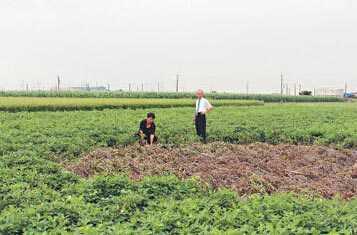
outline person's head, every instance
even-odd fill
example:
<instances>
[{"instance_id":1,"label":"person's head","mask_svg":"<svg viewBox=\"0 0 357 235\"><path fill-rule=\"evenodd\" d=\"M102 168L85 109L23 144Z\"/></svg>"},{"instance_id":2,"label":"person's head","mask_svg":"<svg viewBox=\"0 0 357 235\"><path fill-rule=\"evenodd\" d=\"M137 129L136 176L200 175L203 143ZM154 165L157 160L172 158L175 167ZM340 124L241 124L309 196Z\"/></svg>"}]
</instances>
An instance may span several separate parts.
<instances>
[{"instance_id":1,"label":"person's head","mask_svg":"<svg viewBox=\"0 0 357 235\"><path fill-rule=\"evenodd\" d=\"M150 112L148 113L147 114L147 122L148 124L152 124L154 122L155 118L155 114L151 112Z\"/></svg>"},{"instance_id":2,"label":"person's head","mask_svg":"<svg viewBox=\"0 0 357 235\"><path fill-rule=\"evenodd\" d=\"M196 97L199 99L204 97L204 91L202 89L198 89L196 92Z\"/></svg>"}]
</instances>

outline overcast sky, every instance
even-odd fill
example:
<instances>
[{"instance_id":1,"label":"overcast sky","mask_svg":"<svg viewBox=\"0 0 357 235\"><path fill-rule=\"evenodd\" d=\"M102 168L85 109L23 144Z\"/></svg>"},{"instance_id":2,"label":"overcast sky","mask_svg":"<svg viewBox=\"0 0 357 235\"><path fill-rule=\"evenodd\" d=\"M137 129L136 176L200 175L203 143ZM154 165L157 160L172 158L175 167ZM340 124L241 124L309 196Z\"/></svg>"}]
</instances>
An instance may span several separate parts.
<instances>
[{"instance_id":1,"label":"overcast sky","mask_svg":"<svg viewBox=\"0 0 357 235\"><path fill-rule=\"evenodd\" d=\"M161 89L174 89L176 73L180 73L181 89L191 90L201 87L214 90L244 91L248 80L251 92L277 92L280 86L279 77L282 71L291 87L295 83L302 83L304 88L321 87L343 87L346 80L351 88L357 89L357 3L351 0L168 0L0 0L0 88L21 89L28 82L31 87L40 86L45 87L53 86L58 73L66 86L76 86L88 82L93 85L110 83L113 88L127 88L129 83L133 84L134 89L144 83L144 89L155 89L159 80Z\"/></svg>"}]
</instances>

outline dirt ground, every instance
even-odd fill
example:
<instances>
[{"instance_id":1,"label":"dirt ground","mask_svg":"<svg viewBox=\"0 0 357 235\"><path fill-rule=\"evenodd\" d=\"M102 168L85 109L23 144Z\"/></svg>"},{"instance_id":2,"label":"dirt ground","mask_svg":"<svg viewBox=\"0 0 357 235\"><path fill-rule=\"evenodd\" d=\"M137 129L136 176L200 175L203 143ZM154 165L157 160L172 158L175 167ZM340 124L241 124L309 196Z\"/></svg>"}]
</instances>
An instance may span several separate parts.
<instances>
[{"instance_id":1,"label":"dirt ground","mask_svg":"<svg viewBox=\"0 0 357 235\"><path fill-rule=\"evenodd\" d=\"M65 164L65 168L83 177L89 177L93 175L103 173L107 174L123 172L129 174L131 178L138 180L144 176L153 175L174 174L180 178L198 177L202 181L209 184L215 188L226 187L234 190L243 196L258 193L291 192L311 194L318 194L326 198L330 198L339 195L346 199L357 196L357 151L349 150L336 150L331 148L318 146L274 145L261 144L239 145L220 143L213 143L206 145L197 144L176 148L169 148L160 146L148 147L132 146L115 149L99 149L84 156L78 163Z\"/></svg>"}]
</instances>

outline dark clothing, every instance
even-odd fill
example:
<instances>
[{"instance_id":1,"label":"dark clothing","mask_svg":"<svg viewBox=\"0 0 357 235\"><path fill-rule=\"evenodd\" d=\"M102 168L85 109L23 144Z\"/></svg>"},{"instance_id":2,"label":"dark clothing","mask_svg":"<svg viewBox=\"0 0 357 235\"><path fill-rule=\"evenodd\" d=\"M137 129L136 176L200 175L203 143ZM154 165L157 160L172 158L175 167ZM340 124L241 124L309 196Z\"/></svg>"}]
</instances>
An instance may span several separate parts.
<instances>
[{"instance_id":1,"label":"dark clothing","mask_svg":"<svg viewBox=\"0 0 357 235\"><path fill-rule=\"evenodd\" d=\"M150 144L150 140L149 136L146 136L145 134L144 140L149 144ZM154 136L153 143L151 144L157 143L158 139L157 136Z\"/></svg>"},{"instance_id":2,"label":"dark clothing","mask_svg":"<svg viewBox=\"0 0 357 235\"><path fill-rule=\"evenodd\" d=\"M147 120L145 119L141 121L140 125L139 130L143 132L145 136L147 136L154 135L156 130L156 127L154 123L152 123L150 128L147 127Z\"/></svg>"},{"instance_id":3,"label":"dark clothing","mask_svg":"<svg viewBox=\"0 0 357 235\"><path fill-rule=\"evenodd\" d=\"M145 119L140 122L139 132L139 134L141 130L142 131L144 135L144 139L149 145L150 143L150 136L153 135L154 135L154 138L153 143L156 143L158 139L155 135L156 127L156 126L153 122L149 128L147 126L147 120Z\"/></svg>"},{"instance_id":4,"label":"dark clothing","mask_svg":"<svg viewBox=\"0 0 357 235\"><path fill-rule=\"evenodd\" d=\"M198 113L195 117L195 121L196 131L197 135L201 137L204 143L205 141L206 143L206 115L204 114Z\"/></svg>"}]
</instances>

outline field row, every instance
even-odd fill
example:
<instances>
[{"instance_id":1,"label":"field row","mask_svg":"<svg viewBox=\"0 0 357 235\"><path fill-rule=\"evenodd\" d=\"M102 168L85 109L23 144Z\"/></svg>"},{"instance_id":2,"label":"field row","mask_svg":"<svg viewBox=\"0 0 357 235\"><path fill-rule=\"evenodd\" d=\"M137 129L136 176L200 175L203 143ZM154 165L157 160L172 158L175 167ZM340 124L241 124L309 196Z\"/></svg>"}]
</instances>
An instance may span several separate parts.
<instances>
[{"instance_id":1,"label":"field row","mask_svg":"<svg viewBox=\"0 0 357 235\"><path fill-rule=\"evenodd\" d=\"M138 129L139 121L143 119L148 111L156 112L157 133L161 144L173 145L196 142L192 120L194 110L190 108L174 108L168 109L109 110L88 112L84 111L74 112L26 112L10 113L0 112L0 154L15 151L20 151L24 148L39 152L45 156L52 155L63 155L67 157L76 156L95 147L119 144L126 144L135 142L133 135ZM242 143L263 142L275 144L281 143L304 144L336 145L347 148L357 147L357 106L353 104L288 104L284 105L272 104L263 106L241 107L219 107L208 115L208 127L209 141L222 141L232 143Z\"/></svg>"},{"instance_id":2,"label":"field row","mask_svg":"<svg viewBox=\"0 0 357 235\"><path fill-rule=\"evenodd\" d=\"M238 198L235 193L226 190L214 191L199 184L195 180L182 181L170 176L145 178L141 181L132 181L122 176L103 176L84 181L60 170L58 166L32 158L21 158L5 157L0 164L0 234L131 234L315 234L355 234L357 227L357 200L343 201L338 199L330 200L285 194L267 195L257 195L246 198ZM20 167L14 165L20 163Z\"/></svg>"},{"instance_id":3,"label":"field row","mask_svg":"<svg viewBox=\"0 0 357 235\"><path fill-rule=\"evenodd\" d=\"M138 182L129 180L126 176L108 174L85 180L65 170L60 166L67 161L76 160L85 153L96 148L116 144L128 144L134 142L133 134L137 131L139 122L149 110L157 114L157 131L161 142L167 150L181 143L192 143L197 141L192 121L193 109L191 108L119 110L60 112L0 112L0 234L36 234L46 232L50 234L221 234L317 234L322 233L355 234L357 230L357 200L344 201L339 199L330 200L286 194L258 195L242 198L227 190L214 190L193 180L182 181L170 176L144 178ZM258 141L276 143L286 142L297 143L337 144L341 146L357 147L357 106L350 104L341 104L296 104L255 106L251 107L219 107L208 115L208 124L209 140L242 143ZM252 185L259 189L263 186L260 181L251 181ZM98 169L103 166L98 162ZM55 163L54 159L62 164Z\"/></svg>"},{"instance_id":4,"label":"field row","mask_svg":"<svg viewBox=\"0 0 357 235\"><path fill-rule=\"evenodd\" d=\"M192 99L139 99L119 98L121 99L113 98L55 98L33 97L0 97L0 111L18 112L25 111L62 111L85 110L93 110L116 109L161 108L186 107L194 107L196 101ZM263 105L263 101L243 100L212 100L212 105L217 107L224 106L250 106Z\"/></svg>"},{"instance_id":5,"label":"field row","mask_svg":"<svg viewBox=\"0 0 357 235\"><path fill-rule=\"evenodd\" d=\"M107 92L93 92L85 91L79 92L63 91L59 92L39 91L28 92L14 91L0 91L0 96L5 97L56 97L99 98L144 98L175 99L182 98L191 99L195 98L195 94L191 92L159 92L161 93L153 92L125 92L121 91ZM227 99L250 100L258 100L266 102L335 102L342 102L344 99L336 97L312 96L285 96L265 94L253 94L225 93L207 93L205 97L212 99Z\"/></svg>"}]
</instances>

